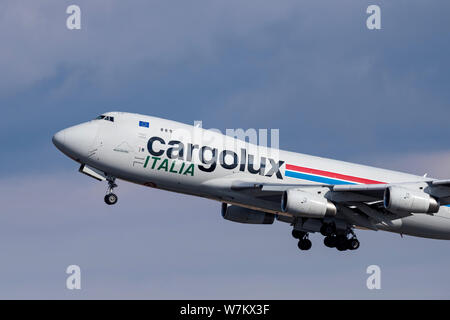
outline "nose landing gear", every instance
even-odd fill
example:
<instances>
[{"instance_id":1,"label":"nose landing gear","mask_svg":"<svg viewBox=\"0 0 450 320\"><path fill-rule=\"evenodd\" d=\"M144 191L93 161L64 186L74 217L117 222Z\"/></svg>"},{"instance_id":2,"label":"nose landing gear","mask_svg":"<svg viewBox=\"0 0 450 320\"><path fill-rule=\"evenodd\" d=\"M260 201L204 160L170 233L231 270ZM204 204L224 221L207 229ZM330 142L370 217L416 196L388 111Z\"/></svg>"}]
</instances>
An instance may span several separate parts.
<instances>
[{"instance_id":1,"label":"nose landing gear","mask_svg":"<svg viewBox=\"0 0 450 320\"><path fill-rule=\"evenodd\" d=\"M106 204L111 205L115 205L113 204L117 203L118 199L117 195L113 194L114 193L110 193L106 195L105 194L104 200Z\"/></svg>"},{"instance_id":2,"label":"nose landing gear","mask_svg":"<svg viewBox=\"0 0 450 320\"><path fill-rule=\"evenodd\" d=\"M107 193L104 198L105 203L109 205L113 205L117 203L118 199L117 195L113 193L114 188L118 187L117 186L117 184L115 182L115 177L108 176L107 180L108 182L108 186Z\"/></svg>"}]
</instances>

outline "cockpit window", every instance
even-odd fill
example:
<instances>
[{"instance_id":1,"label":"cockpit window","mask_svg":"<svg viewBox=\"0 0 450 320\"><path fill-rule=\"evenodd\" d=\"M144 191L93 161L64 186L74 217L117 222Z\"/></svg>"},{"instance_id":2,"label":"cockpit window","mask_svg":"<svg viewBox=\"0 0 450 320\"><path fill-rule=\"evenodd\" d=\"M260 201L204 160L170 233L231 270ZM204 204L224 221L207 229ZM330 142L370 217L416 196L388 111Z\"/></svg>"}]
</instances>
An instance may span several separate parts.
<instances>
[{"instance_id":1,"label":"cockpit window","mask_svg":"<svg viewBox=\"0 0 450 320\"><path fill-rule=\"evenodd\" d=\"M104 120L114 122L114 118L113 116L109 116L101 115L97 117L96 120Z\"/></svg>"}]
</instances>

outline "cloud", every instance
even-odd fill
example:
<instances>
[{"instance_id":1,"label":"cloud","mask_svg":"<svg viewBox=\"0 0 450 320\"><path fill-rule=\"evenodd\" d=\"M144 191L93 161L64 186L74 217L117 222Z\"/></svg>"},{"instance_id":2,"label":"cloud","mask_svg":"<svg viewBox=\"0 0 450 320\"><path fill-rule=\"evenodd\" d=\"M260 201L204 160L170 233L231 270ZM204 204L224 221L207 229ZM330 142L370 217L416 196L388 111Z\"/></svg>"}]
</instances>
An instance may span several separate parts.
<instances>
[{"instance_id":1,"label":"cloud","mask_svg":"<svg viewBox=\"0 0 450 320\"><path fill-rule=\"evenodd\" d=\"M295 5L295 1L287 1L282 4L276 5L254 1L243 3L238 1L218 2L192 1L188 3L184 1L167 2L161 1L138 1L130 5L119 2L103 1L79 1L82 14L82 31L67 31L65 22L68 15L64 12L71 1L61 1L56 4L51 0L34 2L3 1L0 7L2 11L1 29L10 31L0 33L0 39L4 48L1 53L1 68L7 77L1 77L0 90L3 94L25 89L45 79L54 77L63 70L69 69L73 72L87 72L98 85L107 87L111 84L112 77L127 74L127 69L137 69L144 63L163 65L187 62L192 59L214 59L220 46L220 39L230 37L241 39L246 39L263 30L266 26L283 20Z\"/></svg>"},{"instance_id":2,"label":"cloud","mask_svg":"<svg viewBox=\"0 0 450 320\"><path fill-rule=\"evenodd\" d=\"M383 167L389 169L406 172L422 176L426 174L430 177L440 178L441 179L448 179L450 176L450 151L438 151L436 152L426 152L406 153L398 154L400 153L380 154L367 154L363 156L358 160L374 166Z\"/></svg>"},{"instance_id":3,"label":"cloud","mask_svg":"<svg viewBox=\"0 0 450 320\"><path fill-rule=\"evenodd\" d=\"M101 1L79 1L82 12L82 31L68 31L65 26L67 1L47 1L31 2L3 1L1 7L4 18L0 22L0 38L5 49L0 52L0 66L3 76L0 80L0 102L5 112L0 121L0 143L18 148L8 137L8 132L16 132L19 141L43 148L56 130L91 118L104 111L116 109L160 116L189 123L198 118L211 127L280 128L283 148L319 155L341 158L375 150L384 153L400 150L405 152L446 150L441 138L450 133L445 121L448 111L448 75L440 71L447 69L449 45L442 41L439 32L448 28L445 10L415 2L408 3L408 15L404 14L404 6L382 1L383 30L371 32L365 28L367 2L307 2L286 1L282 3L251 1L244 3L238 1L216 2L194 1L186 2L136 1L131 5L119 2Z\"/></svg>"}]
</instances>

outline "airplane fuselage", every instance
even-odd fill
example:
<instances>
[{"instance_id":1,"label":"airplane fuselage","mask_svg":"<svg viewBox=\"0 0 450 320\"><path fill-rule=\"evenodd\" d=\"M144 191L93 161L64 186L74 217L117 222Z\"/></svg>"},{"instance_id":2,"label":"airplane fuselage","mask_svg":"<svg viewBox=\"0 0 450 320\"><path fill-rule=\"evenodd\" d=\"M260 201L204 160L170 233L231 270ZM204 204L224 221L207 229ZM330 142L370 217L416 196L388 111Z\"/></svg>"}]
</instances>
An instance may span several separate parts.
<instances>
[{"instance_id":1,"label":"airplane fuselage","mask_svg":"<svg viewBox=\"0 0 450 320\"><path fill-rule=\"evenodd\" d=\"M248 186L255 185L302 185L321 188L325 185L369 185L401 183L423 184L425 188L429 178L388 170L264 147L252 145L236 138L189 125L159 118L129 113L113 112L104 114L102 119L90 121L58 132L53 140L58 149L81 164L88 166L104 173L109 176L147 186L211 199L277 215L284 221L295 224L296 218L281 210L276 192L268 192L266 196L256 196ZM379 221L375 223L376 229L424 237L443 239L450 239L450 209L442 205L436 214L409 214L386 223Z\"/></svg>"}]
</instances>

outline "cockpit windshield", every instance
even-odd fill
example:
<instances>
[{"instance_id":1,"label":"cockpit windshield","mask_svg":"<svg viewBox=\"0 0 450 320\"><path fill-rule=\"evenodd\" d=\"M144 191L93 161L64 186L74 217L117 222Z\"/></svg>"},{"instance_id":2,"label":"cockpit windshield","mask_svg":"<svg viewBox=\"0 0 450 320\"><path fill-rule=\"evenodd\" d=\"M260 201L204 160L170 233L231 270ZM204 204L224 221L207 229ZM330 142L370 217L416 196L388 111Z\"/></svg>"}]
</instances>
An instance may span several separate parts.
<instances>
[{"instance_id":1,"label":"cockpit windshield","mask_svg":"<svg viewBox=\"0 0 450 320\"><path fill-rule=\"evenodd\" d=\"M94 119L97 120L104 120L112 122L114 122L114 117L112 116L101 115L96 118Z\"/></svg>"}]
</instances>

